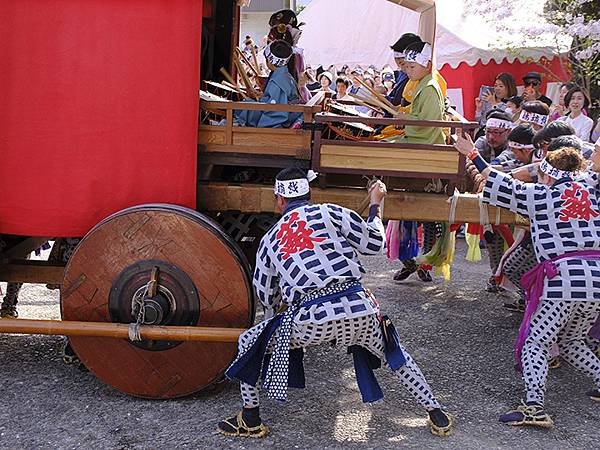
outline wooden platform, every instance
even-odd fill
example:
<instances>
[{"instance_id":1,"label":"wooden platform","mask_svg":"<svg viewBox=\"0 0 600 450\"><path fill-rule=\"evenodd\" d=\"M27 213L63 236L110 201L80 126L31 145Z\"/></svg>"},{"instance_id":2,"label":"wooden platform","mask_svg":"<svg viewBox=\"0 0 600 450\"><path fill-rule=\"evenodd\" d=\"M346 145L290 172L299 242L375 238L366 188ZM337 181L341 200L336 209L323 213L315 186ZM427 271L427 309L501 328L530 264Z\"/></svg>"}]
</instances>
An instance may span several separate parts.
<instances>
[{"instance_id":1,"label":"wooden platform","mask_svg":"<svg viewBox=\"0 0 600 450\"><path fill-rule=\"evenodd\" d=\"M274 195L272 186L256 185L236 185L224 183L198 183L198 209L202 211L239 211L247 213L275 212ZM384 209L384 217L388 219L431 221L449 221L450 207L447 195L420 193L396 192L389 192L385 200ZM329 202L339 204L357 211L366 196L366 189L338 188L312 188L312 200L316 203L322 203ZM456 210L456 222L479 223L480 217L479 204L475 195L459 199ZM491 223L496 223L497 214L499 214L499 223L511 224L515 222L515 215L509 211L488 206L488 213Z\"/></svg>"}]
</instances>

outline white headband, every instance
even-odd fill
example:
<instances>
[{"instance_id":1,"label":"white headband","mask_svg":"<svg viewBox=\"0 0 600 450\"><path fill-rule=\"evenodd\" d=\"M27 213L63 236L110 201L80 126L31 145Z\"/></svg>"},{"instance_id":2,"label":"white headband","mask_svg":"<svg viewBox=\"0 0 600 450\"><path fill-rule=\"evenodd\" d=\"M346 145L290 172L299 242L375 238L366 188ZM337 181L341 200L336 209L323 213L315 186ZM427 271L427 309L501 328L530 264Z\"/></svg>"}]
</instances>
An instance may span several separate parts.
<instances>
[{"instance_id":1,"label":"white headband","mask_svg":"<svg viewBox=\"0 0 600 450\"><path fill-rule=\"evenodd\" d=\"M532 144L523 144L513 141L508 141L508 146L511 147L518 149L528 150L532 150L536 147Z\"/></svg>"},{"instance_id":2,"label":"white headband","mask_svg":"<svg viewBox=\"0 0 600 450\"><path fill-rule=\"evenodd\" d=\"M489 118L486 122L486 128L497 128L501 129L510 130L514 128L514 124L510 121L502 119L494 118Z\"/></svg>"},{"instance_id":3,"label":"white headband","mask_svg":"<svg viewBox=\"0 0 600 450\"><path fill-rule=\"evenodd\" d=\"M572 172L560 170L556 168L549 163L545 157L540 163L539 170L549 176L557 180L565 178L574 179L576 173Z\"/></svg>"},{"instance_id":4,"label":"white headband","mask_svg":"<svg viewBox=\"0 0 600 450\"><path fill-rule=\"evenodd\" d=\"M405 56L406 56L404 52L400 52L394 51L393 54L394 58L405 58Z\"/></svg>"},{"instance_id":5,"label":"white headband","mask_svg":"<svg viewBox=\"0 0 600 450\"><path fill-rule=\"evenodd\" d=\"M405 59L406 62L415 62L423 66L427 66L428 62L430 62L432 58L432 48L430 44L426 43L420 52L413 50L406 52Z\"/></svg>"},{"instance_id":6,"label":"white headband","mask_svg":"<svg viewBox=\"0 0 600 450\"><path fill-rule=\"evenodd\" d=\"M270 62L273 66L278 67L282 67L287 64L291 57L291 55L286 58L281 58L276 56L272 53L270 48L272 44L270 44L265 47L264 54L266 60Z\"/></svg>"},{"instance_id":7,"label":"white headband","mask_svg":"<svg viewBox=\"0 0 600 450\"><path fill-rule=\"evenodd\" d=\"M522 110L519 119L522 121L536 124L543 127L547 124L549 116Z\"/></svg>"},{"instance_id":8,"label":"white headband","mask_svg":"<svg viewBox=\"0 0 600 450\"><path fill-rule=\"evenodd\" d=\"M285 198L293 198L302 196L308 194L310 191L309 183L317 177L317 173L311 170L308 170L306 178L302 178L289 180L275 180L274 191L276 195L279 195Z\"/></svg>"}]
</instances>

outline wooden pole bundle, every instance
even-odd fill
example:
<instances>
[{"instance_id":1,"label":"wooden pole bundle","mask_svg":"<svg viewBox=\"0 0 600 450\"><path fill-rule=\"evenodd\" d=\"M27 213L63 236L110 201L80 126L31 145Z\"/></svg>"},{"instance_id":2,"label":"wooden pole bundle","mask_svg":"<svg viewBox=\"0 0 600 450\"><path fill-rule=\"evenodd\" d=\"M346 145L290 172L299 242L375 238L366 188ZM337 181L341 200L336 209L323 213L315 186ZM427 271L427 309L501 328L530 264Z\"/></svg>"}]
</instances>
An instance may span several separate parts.
<instances>
[{"instance_id":1,"label":"wooden pole bundle","mask_svg":"<svg viewBox=\"0 0 600 450\"><path fill-rule=\"evenodd\" d=\"M0 320L0 333L57 335L74 336L103 337L129 339L129 325L120 323L69 321L43 320L11 319ZM240 334L245 331L244 329L230 328L179 326L163 326L143 325L138 328L142 340L187 341L228 342L237 342Z\"/></svg>"},{"instance_id":2,"label":"wooden pole bundle","mask_svg":"<svg viewBox=\"0 0 600 450\"><path fill-rule=\"evenodd\" d=\"M233 61L237 69L248 94L251 97L255 100L258 100L259 96L253 87L252 83L243 67L241 62L236 58L234 56Z\"/></svg>"},{"instance_id":3,"label":"wooden pole bundle","mask_svg":"<svg viewBox=\"0 0 600 450\"><path fill-rule=\"evenodd\" d=\"M247 94L242 91L229 73L225 68L221 67L220 72L224 77L230 85L230 87L236 90L244 99L248 99L249 97Z\"/></svg>"},{"instance_id":4,"label":"wooden pole bundle","mask_svg":"<svg viewBox=\"0 0 600 450\"><path fill-rule=\"evenodd\" d=\"M262 71L258 62L258 59L256 50L254 46L252 46L252 55L256 70L259 75L259 76L263 76L262 73Z\"/></svg>"},{"instance_id":5,"label":"wooden pole bundle","mask_svg":"<svg viewBox=\"0 0 600 450\"><path fill-rule=\"evenodd\" d=\"M370 105L372 105L377 108L382 109L386 111L394 116L398 111L393 108L391 108L381 101L375 97L362 97L355 94L348 94L358 101L361 101Z\"/></svg>"},{"instance_id":6,"label":"wooden pole bundle","mask_svg":"<svg viewBox=\"0 0 600 450\"><path fill-rule=\"evenodd\" d=\"M243 53L243 52L236 47L236 52L238 56L241 60L243 62L250 68L256 78L260 76L258 71L250 62Z\"/></svg>"},{"instance_id":7,"label":"wooden pole bundle","mask_svg":"<svg viewBox=\"0 0 600 450\"><path fill-rule=\"evenodd\" d=\"M376 90L372 88L363 80L359 77L356 77L357 81L363 86L372 94L383 104L385 104L387 108L390 108L393 112L390 114L394 114L398 112L392 103L380 93L376 91Z\"/></svg>"},{"instance_id":8,"label":"wooden pole bundle","mask_svg":"<svg viewBox=\"0 0 600 450\"><path fill-rule=\"evenodd\" d=\"M367 100L373 100L364 97L360 97L350 93L347 95L350 95L355 101L357 103L362 106L364 106L374 110L374 111L381 112L382 106L380 103L370 102Z\"/></svg>"}]
</instances>

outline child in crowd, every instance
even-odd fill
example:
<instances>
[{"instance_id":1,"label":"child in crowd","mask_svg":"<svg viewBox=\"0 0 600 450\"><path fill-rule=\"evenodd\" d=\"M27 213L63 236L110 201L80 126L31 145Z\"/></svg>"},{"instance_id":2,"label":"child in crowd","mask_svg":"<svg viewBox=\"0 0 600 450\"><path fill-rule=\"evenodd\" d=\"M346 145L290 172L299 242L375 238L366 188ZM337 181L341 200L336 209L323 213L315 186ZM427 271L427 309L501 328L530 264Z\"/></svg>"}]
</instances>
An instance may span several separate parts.
<instances>
[{"instance_id":1,"label":"child in crowd","mask_svg":"<svg viewBox=\"0 0 600 450\"><path fill-rule=\"evenodd\" d=\"M400 113L395 117L416 120L443 120L444 106L444 96L437 79L432 76L432 49L429 43L420 42L409 45L406 50L405 63L405 70L409 78L417 86L412 97L410 114ZM388 142L403 142L433 144L445 144L445 139L442 129L438 127L428 127L406 126L404 136L388 138Z\"/></svg>"}]
</instances>

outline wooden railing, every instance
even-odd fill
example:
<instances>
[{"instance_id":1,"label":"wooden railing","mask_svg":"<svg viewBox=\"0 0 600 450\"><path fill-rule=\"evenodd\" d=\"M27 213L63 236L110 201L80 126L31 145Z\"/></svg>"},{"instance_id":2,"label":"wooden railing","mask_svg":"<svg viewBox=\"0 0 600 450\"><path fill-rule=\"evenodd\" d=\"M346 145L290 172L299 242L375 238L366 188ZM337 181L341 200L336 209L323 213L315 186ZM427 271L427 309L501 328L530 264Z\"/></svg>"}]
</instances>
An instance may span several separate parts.
<instances>
[{"instance_id":1,"label":"wooden railing","mask_svg":"<svg viewBox=\"0 0 600 450\"><path fill-rule=\"evenodd\" d=\"M268 104L256 102L201 101L201 108L226 119L225 125L220 126L203 124L199 125L198 141L200 154L203 162L226 165L247 166L285 167L293 161L305 161L304 165L308 167L311 154L312 132L308 130L283 128L262 128L234 126L234 110L297 112L302 114L305 123L313 123L315 114L322 109L318 106Z\"/></svg>"}]
</instances>

